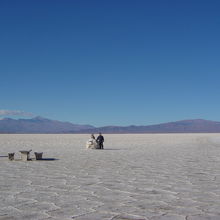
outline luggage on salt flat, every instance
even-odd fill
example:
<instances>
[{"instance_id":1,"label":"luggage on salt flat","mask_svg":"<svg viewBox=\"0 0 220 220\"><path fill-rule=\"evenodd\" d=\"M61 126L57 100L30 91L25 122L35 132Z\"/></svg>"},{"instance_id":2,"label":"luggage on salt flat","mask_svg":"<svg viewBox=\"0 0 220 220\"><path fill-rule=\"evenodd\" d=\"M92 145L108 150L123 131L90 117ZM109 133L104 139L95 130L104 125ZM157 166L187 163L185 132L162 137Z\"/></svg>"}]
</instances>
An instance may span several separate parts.
<instances>
[{"instance_id":1,"label":"luggage on salt flat","mask_svg":"<svg viewBox=\"0 0 220 220\"><path fill-rule=\"evenodd\" d=\"M86 143L86 148L89 149L98 149L98 145L95 139L89 139Z\"/></svg>"}]
</instances>

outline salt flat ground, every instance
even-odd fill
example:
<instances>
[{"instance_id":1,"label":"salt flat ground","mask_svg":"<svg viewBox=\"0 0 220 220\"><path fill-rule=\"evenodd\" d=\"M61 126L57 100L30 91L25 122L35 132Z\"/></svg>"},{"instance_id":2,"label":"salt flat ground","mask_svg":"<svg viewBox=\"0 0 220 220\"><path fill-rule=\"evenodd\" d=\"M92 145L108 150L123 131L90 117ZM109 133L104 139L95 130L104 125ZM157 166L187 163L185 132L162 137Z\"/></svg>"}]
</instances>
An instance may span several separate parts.
<instances>
[{"instance_id":1,"label":"salt flat ground","mask_svg":"<svg viewBox=\"0 0 220 220\"><path fill-rule=\"evenodd\" d=\"M28 220L36 219L41 220L66 220L70 219L83 220L121 220L130 219L173 220L200 220L207 219L220 220L220 134L131 134L129 135L105 135L105 150L85 150L85 143L90 135L0 135L0 220L11 220L15 219ZM16 152L16 158L20 157L19 150L30 150L39 152L43 150L45 158L53 158L58 160L28 161L30 162L10 161L5 157L8 152ZM32 152L31 157L35 157Z\"/></svg>"}]
</instances>

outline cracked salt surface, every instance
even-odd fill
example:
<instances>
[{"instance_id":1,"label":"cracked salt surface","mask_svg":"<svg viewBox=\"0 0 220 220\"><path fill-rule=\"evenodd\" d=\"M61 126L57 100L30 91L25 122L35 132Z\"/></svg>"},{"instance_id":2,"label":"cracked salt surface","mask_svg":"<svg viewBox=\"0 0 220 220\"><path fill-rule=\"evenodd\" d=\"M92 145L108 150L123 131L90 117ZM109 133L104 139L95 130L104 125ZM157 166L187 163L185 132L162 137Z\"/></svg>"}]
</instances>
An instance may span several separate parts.
<instances>
[{"instance_id":1,"label":"cracked salt surface","mask_svg":"<svg viewBox=\"0 0 220 220\"><path fill-rule=\"evenodd\" d=\"M106 142L105 146L106 150L85 150L85 143L90 135L0 135L0 220L66 220L70 219L81 220L206 220L220 220L220 134L131 134L129 135L105 135ZM28 161L29 162L9 161L5 156L10 152L16 152L16 159L20 156L18 152L23 149L44 152L43 157L54 158L58 160ZM32 152L31 157L35 157Z\"/></svg>"}]
</instances>

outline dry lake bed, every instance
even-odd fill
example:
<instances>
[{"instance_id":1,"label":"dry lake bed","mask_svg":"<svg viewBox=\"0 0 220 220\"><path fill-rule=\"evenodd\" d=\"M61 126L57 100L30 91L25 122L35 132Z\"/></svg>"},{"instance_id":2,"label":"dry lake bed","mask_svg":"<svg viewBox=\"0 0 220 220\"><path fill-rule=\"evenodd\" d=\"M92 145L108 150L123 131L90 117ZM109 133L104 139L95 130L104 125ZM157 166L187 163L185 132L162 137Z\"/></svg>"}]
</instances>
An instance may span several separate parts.
<instances>
[{"instance_id":1,"label":"dry lake bed","mask_svg":"<svg viewBox=\"0 0 220 220\"><path fill-rule=\"evenodd\" d=\"M119 135L105 135L105 150L85 150L85 144L90 135L2 135L0 137L0 220L33 220L66 220L70 219L81 220L163 220L220 220L220 134L141 134ZM34 158L34 152L43 152L43 161L8 161L7 153L15 152L15 158L20 159L20 150L31 150L31 158Z\"/></svg>"}]
</instances>

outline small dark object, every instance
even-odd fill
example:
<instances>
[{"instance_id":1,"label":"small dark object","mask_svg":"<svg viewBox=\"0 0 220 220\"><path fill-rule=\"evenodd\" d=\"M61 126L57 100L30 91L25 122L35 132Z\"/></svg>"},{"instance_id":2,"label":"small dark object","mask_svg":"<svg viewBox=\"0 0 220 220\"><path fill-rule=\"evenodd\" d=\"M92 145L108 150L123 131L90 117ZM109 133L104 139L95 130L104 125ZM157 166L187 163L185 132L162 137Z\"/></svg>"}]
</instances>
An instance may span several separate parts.
<instances>
[{"instance_id":1,"label":"small dark object","mask_svg":"<svg viewBox=\"0 0 220 220\"><path fill-rule=\"evenodd\" d=\"M14 161L14 154L16 153L8 153L8 159L12 161L13 159Z\"/></svg>"},{"instance_id":2,"label":"small dark object","mask_svg":"<svg viewBox=\"0 0 220 220\"><path fill-rule=\"evenodd\" d=\"M37 160L42 160L42 158L43 152L35 152L36 161Z\"/></svg>"}]
</instances>

